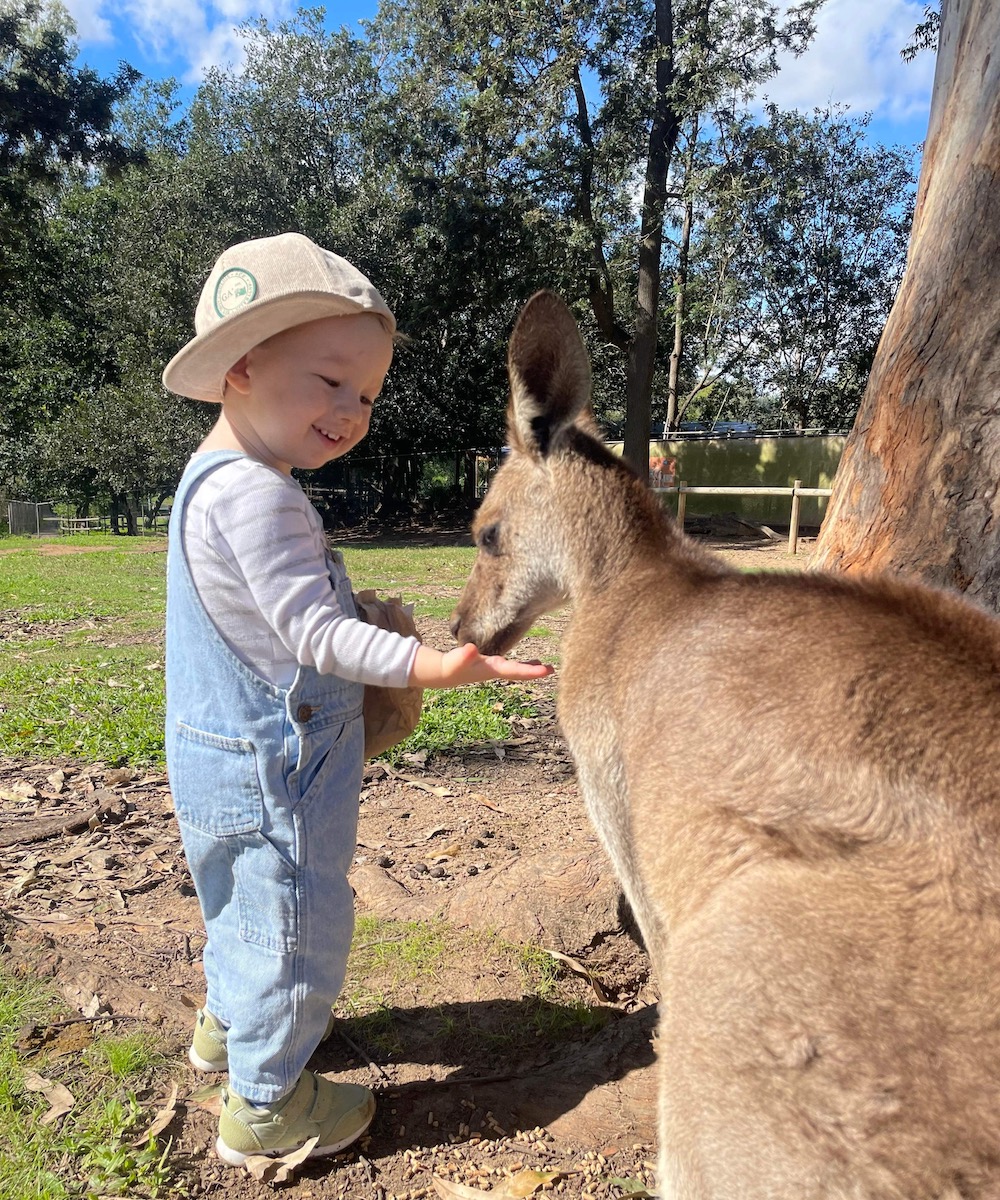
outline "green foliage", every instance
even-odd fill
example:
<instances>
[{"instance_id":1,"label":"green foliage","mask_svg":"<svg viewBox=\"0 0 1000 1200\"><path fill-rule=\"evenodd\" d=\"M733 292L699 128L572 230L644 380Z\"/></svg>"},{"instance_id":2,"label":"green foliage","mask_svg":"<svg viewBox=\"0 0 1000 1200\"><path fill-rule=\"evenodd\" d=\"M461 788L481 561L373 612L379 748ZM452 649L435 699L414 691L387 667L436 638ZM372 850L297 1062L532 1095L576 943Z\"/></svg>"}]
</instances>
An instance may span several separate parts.
<instances>
[{"instance_id":1,"label":"green foliage","mask_svg":"<svg viewBox=\"0 0 1000 1200\"><path fill-rule=\"evenodd\" d=\"M798 425L846 426L854 416L881 331L902 275L912 211L914 179L910 154L866 143L867 118L850 118L837 108L806 115L769 108L763 123L745 116L732 122L713 143L702 146L698 165L701 193L688 299L690 326L702 328L692 339L688 360L689 387L703 388L709 383L752 395L765 412L769 401ZM714 414L727 416L725 395Z\"/></svg>"},{"instance_id":2,"label":"green foliage","mask_svg":"<svg viewBox=\"0 0 1000 1200\"><path fill-rule=\"evenodd\" d=\"M148 1085L150 1072L161 1060L154 1041L149 1035L108 1035L99 1039L80 1061L61 1057L48 1064L43 1054L32 1060L31 1069L67 1086L75 1101L71 1111L54 1124L40 1124L48 1106L42 1093L29 1090L15 1044L24 1026L59 1018L58 1006L46 985L0 971L0 1146L0 1200L69 1200L74 1197L131 1195L155 1198L183 1194L166 1164L168 1149L152 1140L137 1146L136 1135L151 1118L138 1103L134 1089Z\"/></svg>"},{"instance_id":3,"label":"green foliage","mask_svg":"<svg viewBox=\"0 0 1000 1200\"><path fill-rule=\"evenodd\" d=\"M520 689L501 683L489 683L453 689L425 691L420 723L416 730L402 743L386 752L384 756L395 762L405 753L457 749L474 743L509 738L511 730L510 719L516 716L533 716L535 711Z\"/></svg>"},{"instance_id":4,"label":"green foliage","mask_svg":"<svg viewBox=\"0 0 1000 1200\"><path fill-rule=\"evenodd\" d=\"M374 414L366 454L387 456L374 484L384 514L410 510L423 481L417 453L496 448L504 439L505 345L518 306L539 286L555 287L575 308L594 361L598 415L645 441L650 392L665 392L673 329L660 316L684 307L683 391L708 417L785 409L798 420L849 419L896 279L907 206L885 197L909 195L908 169L893 152L865 151L861 131L829 113L819 123L773 112L756 124L743 111L747 99L776 70L779 52L807 46L820 0L806 0L779 13L768 0L575 0L556 6L536 0L386 0L361 35L327 29L322 9L303 9L284 22L257 19L244 26L246 66L210 72L187 105L172 81L139 83L127 67L108 81L72 67L72 26L65 17L22 0L0 22L10 106L0 114L0 157L35 203L30 229L20 236L13 209L0 208L0 226L19 288L0 307L0 481L10 493L67 500L81 513L110 505L131 514L138 495L165 498L213 417L212 407L166 396L159 381L163 364L191 334L193 307L218 252L239 240L294 228L349 256L379 284L407 333ZM677 187L697 213L690 279L661 303L658 279L681 270L681 246L660 241L677 214L663 199ZM871 260L889 263L883 281L857 260L867 228ZM818 312L815 297L828 286L829 311ZM335 469L316 480L334 485Z\"/></svg>"},{"instance_id":5,"label":"green foliage","mask_svg":"<svg viewBox=\"0 0 1000 1200\"><path fill-rule=\"evenodd\" d=\"M917 26L910 42L901 50L901 56L905 61L910 62L922 51L937 49L940 31L941 15L941 9L939 0L935 2L925 5L923 19Z\"/></svg>"}]
</instances>

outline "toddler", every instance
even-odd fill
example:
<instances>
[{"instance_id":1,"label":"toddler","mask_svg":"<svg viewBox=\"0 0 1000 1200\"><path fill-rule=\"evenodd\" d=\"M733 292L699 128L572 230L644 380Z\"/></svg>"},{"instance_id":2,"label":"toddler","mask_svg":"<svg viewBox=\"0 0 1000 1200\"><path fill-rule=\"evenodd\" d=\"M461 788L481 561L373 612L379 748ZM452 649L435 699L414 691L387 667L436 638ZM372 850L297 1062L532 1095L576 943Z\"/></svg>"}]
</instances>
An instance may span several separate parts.
<instances>
[{"instance_id":1,"label":"toddler","mask_svg":"<svg viewBox=\"0 0 1000 1200\"><path fill-rule=\"evenodd\" d=\"M311 1155L334 1153L360 1137L372 1119L375 1101L366 1087L330 1081L307 1070L306 1062L331 1027L331 1007L342 985L353 928L353 894L346 877L355 849L363 760L363 685L444 687L496 678L529 679L548 674L550 667L479 655L473 645L443 653L358 620L342 557L327 550L321 522L290 470L319 468L362 441L393 356L394 316L371 282L348 262L296 233L244 242L223 253L206 282L195 314L196 336L169 362L162 380L173 393L221 405L218 420L188 464L175 494L169 536L167 611L167 761L176 812L206 927L206 1002L198 1014L189 1059L199 1070L228 1071L216 1147L224 1161L238 1166L251 1154L285 1154L316 1138Z\"/></svg>"}]
</instances>

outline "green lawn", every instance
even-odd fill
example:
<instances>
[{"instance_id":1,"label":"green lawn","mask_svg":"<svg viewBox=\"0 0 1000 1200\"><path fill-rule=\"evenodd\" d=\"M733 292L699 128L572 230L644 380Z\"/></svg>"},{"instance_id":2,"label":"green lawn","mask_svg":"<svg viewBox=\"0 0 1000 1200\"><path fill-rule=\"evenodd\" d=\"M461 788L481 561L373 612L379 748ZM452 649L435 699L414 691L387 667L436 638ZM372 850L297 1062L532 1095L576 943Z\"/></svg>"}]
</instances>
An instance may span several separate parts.
<instances>
[{"instance_id":1,"label":"green lawn","mask_svg":"<svg viewBox=\"0 0 1000 1200\"><path fill-rule=\"evenodd\" d=\"M150 540L93 536L61 540L56 547L84 545L89 553L52 553L52 543L21 539L0 540L0 755L138 764L162 762L165 554L149 550ZM117 1196L156 1198L183 1194L167 1138L140 1139L153 1117L154 1097L165 1095L176 1069L151 1034L123 1029L101 1034L79 1055L49 1059L44 1049L27 1061L18 1044L26 1028L60 1020L66 1009L46 983L25 978L0 965L0 1200L63 1200ZM372 973L388 987L402 974L427 971L445 950L442 930L433 924L384 925L361 921L343 1008L371 1040L394 1037L389 1001L380 1004L372 991ZM356 590L368 587L415 602L418 616L446 616L472 564L473 549L351 548L346 555ZM423 721L409 740L389 753L459 746L509 736L511 717L533 713L526 693L514 686L497 683L426 694ZM522 948L499 945L494 938L474 947L465 940L448 951L493 956L498 972L522 971L526 995L536 997L529 1036L557 1020L575 1036L593 1017L589 1007L552 994L551 961L532 959ZM41 1124L61 1084L76 1103L63 1119ZM450 1005L441 1005L442 1036L478 1036L477 1031L449 1030ZM513 1053L525 1038L520 1029L511 1033Z\"/></svg>"},{"instance_id":2,"label":"green lawn","mask_svg":"<svg viewBox=\"0 0 1000 1200\"><path fill-rule=\"evenodd\" d=\"M0 755L40 758L63 754L90 761L142 764L163 762L163 644L166 555L150 549L151 539L128 539L106 535L86 535L52 542L26 538L0 539L0 633L5 643L0 662ZM356 591L371 587L415 604L418 617L446 618L473 564L473 547L429 548L349 547L344 554ZM445 693L428 693L421 725L409 740L388 753L393 758L411 750L430 750L508 736L510 717L531 711L517 688L493 684ZM88 552L51 553L77 545Z\"/></svg>"}]
</instances>

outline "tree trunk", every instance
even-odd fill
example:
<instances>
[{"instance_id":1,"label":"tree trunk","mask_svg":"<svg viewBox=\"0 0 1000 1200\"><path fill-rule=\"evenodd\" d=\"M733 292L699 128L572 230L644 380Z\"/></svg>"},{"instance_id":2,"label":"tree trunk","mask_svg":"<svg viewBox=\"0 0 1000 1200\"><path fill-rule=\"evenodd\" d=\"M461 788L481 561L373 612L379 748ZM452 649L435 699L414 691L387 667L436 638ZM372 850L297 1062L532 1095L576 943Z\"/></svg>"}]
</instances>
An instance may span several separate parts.
<instances>
[{"instance_id":1,"label":"tree trunk","mask_svg":"<svg viewBox=\"0 0 1000 1200\"><path fill-rule=\"evenodd\" d=\"M123 517L125 521L125 533L129 536L137 536L138 532L135 514L132 508L127 492L111 492L111 507L110 511L112 532L117 535L122 534L121 523Z\"/></svg>"},{"instance_id":2,"label":"tree trunk","mask_svg":"<svg viewBox=\"0 0 1000 1200\"><path fill-rule=\"evenodd\" d=\"M644 478L648 478L652 383L657 343L657 319L660 297L661 271L660 267L667 174L679 129L672 93L674 72L672 0L655 0L655 40L657 55L655 74L656 101L650 131L642 209L639 247L637 307L635 326L628 352L627 403L623 457Z\"/></svg>"},{"instance_id":3,"label":"tree trunk","mask_svg":"<svg viewBox=\"0 0 1000 1200\"><path fill-rule=\"evenodd\" d=\"M923 160L906 274L882 337L863 401L836 479L832 500L817 543L816 565L853 571L891 570L960 589L994 611L1000 609L1000 420L1000 339L1000 54L1000 0L944 0L928 137Z\"/></svg>"},{"instance_id":4,"label":"tree trunk","mask_svg":"<svg viewBox=\"0 0 1000 1200\"><path fill-rule=\"evenodd\" d=\"M678 384L683 355L684 323L686 308L686 292L693 211L693 201L689 193L684 198L683 218L677 265L674 278L674 343L669 365L666 429L670 431L676 430L679 421Z\"/></svg>"}]
</instances>

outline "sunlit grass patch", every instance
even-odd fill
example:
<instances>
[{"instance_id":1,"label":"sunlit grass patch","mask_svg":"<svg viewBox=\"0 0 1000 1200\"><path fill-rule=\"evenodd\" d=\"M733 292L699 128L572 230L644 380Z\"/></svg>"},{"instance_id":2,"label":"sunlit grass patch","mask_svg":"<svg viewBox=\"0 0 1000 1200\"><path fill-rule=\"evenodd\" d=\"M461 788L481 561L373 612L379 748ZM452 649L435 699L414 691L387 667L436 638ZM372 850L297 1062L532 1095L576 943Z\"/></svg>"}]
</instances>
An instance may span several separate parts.
<instances>
[{"instance_id":1,"label":"sunlit grass patch","mask_svg":"<svg viewBox=\"0 0 1000 1200\"><path fill-rule=\"evenodd\" d=\"M158 1197L185 1195L183 1187L171 1177L166 1148L153 1139L140 1145L137 1136L153 1117L137 1100L137 1091L147 1091L154 1070L162 1060L152 1034L103 1034L86 1053L75 1057L60 1056L48 1062L44 1050L26 1063L19 1058L17 1043L25 1027L61 1017L60 1006L46 984L0 971L0 1147L0 1200L68 1200L79 1197L113 1196ZM66 1088L72 1102L65 1115L46 1121L52 1084Z\"/></svg>"},{"instance_id":2,"label":"sunlit grass patch","mask_svg":"<svg viewBox=\"0 0 1000 1200\"><path fill-rule=\"evenodd\" d=\"M164 683L161 648L153 646L135 646L111 650L87 645L68 650L30 643L0 660L0 754L11 756L49 756L63 754L90 761L147 763L163 760Z\"/></svg>"},{"instance_id":3,"label":"sunlit grass patch","mask_svg":"<svg viewBox=\"0 0 1000 1200\"><path fill-rule=\"evenodd\" d=\"M401 548L347 547L342 551L355 591L373 587L382 594L402 594L404 601L421 600L427 591L442 588L461 589L468 577L475 559L476 549L470 545L466 547Z\"/></svg>"},{"instance_id":4,"label":"sunlit grass patch","mask_svg":"<svg viewBox=\"0 0 1000 1200\"><path fill-rule=\"evenodd\" d=\"M33 551L0 555L0 612L16 613L26 621L72 621L90 617L116 617L141 629L162 623L165 606L165 555L161 553L128 553L114 548L87 554L48 555Z\"/></svg>"},{"instance_id":5,"label":"sunlit grass patch","mask_svg":"<svg viewBox=\"0 0 1000 1200\"><path fill-rule=\"evenodd\" d=\"M156 1039L148 1033L139 1031L121 1036L104 1036L96 1039L84 1054L85 1061L98 1073L107 1073L112 1079L121 1080L144 1075L164 1061Z\"/></svg>"},{"instance_id":6,"label":"sunlit grass patch","mask_svg":"<svg viewBox=\"0 0 1000 1200\"><path fill-rule=\"evenodd\" d=\"M516 717L532 717L537 713L529 698L519 688L497 682L453 689L429 690L424 693L424 703L419 725L411 736L386 754L394 760L402 754L423 751L431 752L492 740L503 741L511 736L511 720Z\"/></svg>"}]
</instances>

